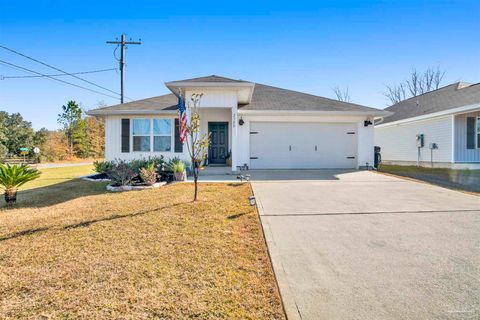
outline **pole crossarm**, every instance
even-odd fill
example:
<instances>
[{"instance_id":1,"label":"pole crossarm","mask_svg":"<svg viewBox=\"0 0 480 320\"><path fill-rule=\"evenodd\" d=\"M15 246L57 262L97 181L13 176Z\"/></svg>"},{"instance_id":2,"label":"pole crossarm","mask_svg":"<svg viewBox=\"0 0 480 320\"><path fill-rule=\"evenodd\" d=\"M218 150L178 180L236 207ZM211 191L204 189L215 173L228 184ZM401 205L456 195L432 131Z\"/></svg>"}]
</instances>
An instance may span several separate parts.
<instances>
[{"instance_id":1,"label":"pole crossarm","mask_svg":"<svg viewBox=\"0 0 480 320\"><path fill-rule=\"evenodd\" d=\"M124 54L124 50L126 45L139 45L143 44L139 41L125 41L125 35L123 34L121 35L121 39L119 42L118 40L114 41L106 41L107 44L113 44L120 45L121 50L120 55L119 67L120 71L120 98L122 105L124 102L124 69L125 65Z\"/></svg>"}]
</instances>

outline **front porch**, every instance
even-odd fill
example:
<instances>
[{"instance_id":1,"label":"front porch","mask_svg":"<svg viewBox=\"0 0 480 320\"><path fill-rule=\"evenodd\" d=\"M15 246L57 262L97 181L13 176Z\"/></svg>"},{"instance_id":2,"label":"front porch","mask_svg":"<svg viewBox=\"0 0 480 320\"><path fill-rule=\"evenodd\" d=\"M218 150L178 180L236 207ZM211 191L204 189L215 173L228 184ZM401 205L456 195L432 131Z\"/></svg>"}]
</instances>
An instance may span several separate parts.
<instances>
[{"instance_id":1,"label":"front porch","mask_svg":"<svg viewBox=\"0 0 480 320\"><path fill-rule=\"evenodd\" d=\"M199 111L201 122L200 134L203 135L208 134L210 137L209 147L205 164L208 169L216 174L221 171L227 171L231 173L236 170L236 158L237 132L235 123L233 119L236 119L236 108L221 108L201 107Z\"/></svg>"}]
</instances>

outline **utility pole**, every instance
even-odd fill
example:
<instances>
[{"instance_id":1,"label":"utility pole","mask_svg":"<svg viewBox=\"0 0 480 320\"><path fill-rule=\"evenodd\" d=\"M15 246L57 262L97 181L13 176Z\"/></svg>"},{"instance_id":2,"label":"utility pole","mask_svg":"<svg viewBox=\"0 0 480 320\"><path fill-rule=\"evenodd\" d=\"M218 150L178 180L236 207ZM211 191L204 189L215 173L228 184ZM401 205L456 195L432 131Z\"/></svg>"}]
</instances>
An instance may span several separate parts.
<instances>
[{"instance_id":1,"label":"utility pole","mask_svg":"<svg viewBox=\"0 0 480 320\"><path fill-rule=\"evenodd\" d=\"M121 50L120 54L119 67L121 76L120 81L120 88L121 98L120 98L122 105L124 102L124 64L125 66L124 57L124 53L125 45L139 45L143 44L139 41L138 42L132 41L125 41L125 36L122 32L121 39L121 41L115 40L117 41L108 41L105 43L109 44L113 44L120 45Z\"/></svg>"}]
</instances>

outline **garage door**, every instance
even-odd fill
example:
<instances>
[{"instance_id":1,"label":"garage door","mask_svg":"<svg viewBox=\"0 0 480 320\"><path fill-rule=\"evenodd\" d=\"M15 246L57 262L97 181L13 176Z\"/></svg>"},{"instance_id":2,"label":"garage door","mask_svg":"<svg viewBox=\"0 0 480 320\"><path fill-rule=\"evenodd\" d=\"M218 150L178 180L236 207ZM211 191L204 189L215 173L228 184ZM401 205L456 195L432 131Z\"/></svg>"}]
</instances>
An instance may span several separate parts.
<instances>
[{"instance_id":1,"label":"garage door","mask_svg":"<svg viewBox=\"0 0 480 320\"><path fill-rule=\"evenodd\" d=\"M357 164L356 155L356 124L338 123L297 123L275 122L250 122L250 163L252 169L329 168L355 168Z\"/></svg>"}]
</instances>

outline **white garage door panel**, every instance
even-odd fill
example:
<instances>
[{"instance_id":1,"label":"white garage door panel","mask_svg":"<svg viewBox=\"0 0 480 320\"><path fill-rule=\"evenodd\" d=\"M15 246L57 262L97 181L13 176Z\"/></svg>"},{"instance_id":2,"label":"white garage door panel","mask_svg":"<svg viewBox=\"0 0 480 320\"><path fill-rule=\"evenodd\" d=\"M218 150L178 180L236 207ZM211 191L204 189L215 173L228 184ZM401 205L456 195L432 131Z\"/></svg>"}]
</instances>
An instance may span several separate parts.
<instances>
[{"instance_id":1,"label":"white garage door panel","mask_svg":"<svg viewBox=\"0 0 480 320\"><path fill-rule=\"evenodd\" d=\"M250 122L250 146L251 168L256 169L283 168L356 168L356 159L348 159L356 156L356 134L347 134L347 132L356 132L356 125L343 123L295 123L273 122Z\"/></svg>"}]
</instances>

